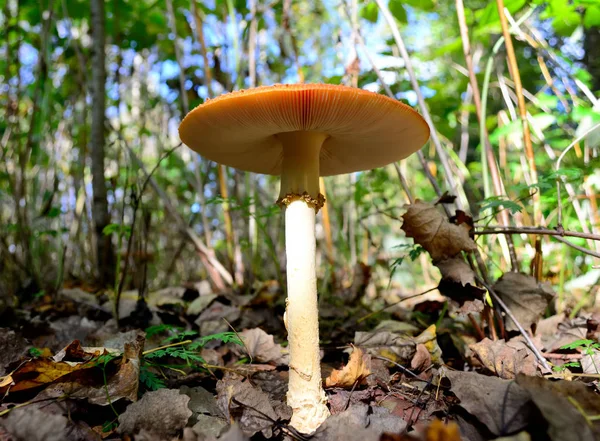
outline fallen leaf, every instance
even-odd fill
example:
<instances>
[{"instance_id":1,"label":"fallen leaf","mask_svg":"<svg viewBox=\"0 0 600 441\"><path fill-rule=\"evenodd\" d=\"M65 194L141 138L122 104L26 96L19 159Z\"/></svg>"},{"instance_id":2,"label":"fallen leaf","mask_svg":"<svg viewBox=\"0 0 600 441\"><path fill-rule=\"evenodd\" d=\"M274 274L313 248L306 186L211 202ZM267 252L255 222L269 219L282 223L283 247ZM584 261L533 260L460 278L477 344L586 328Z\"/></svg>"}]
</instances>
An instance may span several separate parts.
<instances>
[{"instance_id":1,"label":"fallen leaf","mask_svg":"<svg viewBox=\"0 0 600 441\"><path fill-rule=\"evenodd\" d=\"M408 363L412 358L416 350L416 345L413 338L410 336L398 334L386 331L370 332L359 332L355 332L354 340L354 344L366 350L368 354L382 355L392 359L396 362L403 363Z\"/></svg>"},{"instance_id":2,"label":"fallen leaf","mask_svg":"<svg viewBox=\"0 0 600 441\"><path fill-rule=\"evenodd\" d=\"M415 203L405 206L407 209L406 213L402 216L403 222L402 228L405 232L407 237L412 237L416 243L422 246L430 255L433 261L436 262L454 257L462 251L474 251L476 248L476 244L469 236L469 226L465 223L459 225L451 224L446 217L435 205L421 201L416 201Z\"/></svg>"},{"instance_id":3,"label":"fallen leaf","mask_svg":"<svg viewBox=\"0 0 600 441\"><path fill-rule=\"evenodd\" d=\"M271 437L273 422L279 418L273 407L272 402L266 393L256 387L252 386L249 381L243 381L236 376L228 375L223 379L218 381L217 386L217 391L218 395L217 402L220 409L229 421L236 421L244 433L251 436L258 432L262 432L264 436Z\"/></svg>"},{"instance_id":4,"label":"fallen leaf","mask_svg":"<svg viewBox=\"0 0 600 441\"><path fill-rule=\"evenodd\" d=\"M559 315L545 320L540 321L536 330L536 334L541 336L543 347L547 352L553 352L558 350L562 347L575 341L586 339L587 330L586 321L582 316L574 319L568 319L563 316L563 320L558 319L563 315Z\"/></svg>"},{"instance_id":5,"label":"fallen leaf","mask_svg":"<svg viewBox=\"0 0 600 441\"><path fill-rule=\"evenodd\" d=\"M589 374L593 374L597 375L600 374L600 352L596 349L590 349L591 354L584 353L581 360L581 366L584 373Z\"/></svg>"},{"instance_id":6,"label":"fallen leaf","mask_svg":"<svg viewBox=\"0 0 600 441\"><path fill-rule=\"evenodd\" d=\"M229 422L222 417L220 417L209 415L201 415L203 414L197 416L196 423L192 428L194 432L198 435L202 436L202 440L208 437L219 437L229 426Z\"/></svg>"},{"instance_id":7,"label":"fallen leaf","mask_svg":"<svg viewBox=\"0 0 600 441\"><path fill-rule=\"evenodd\" d=\"M337 387L344 388L351 388L361 384L371 373L370 368L371 355L365 354L359 347L353 347L353 351L350 356L348 363L340 370L333 370L329 377L326 378L325 385L329 388Z\"/></svg>"},{"instance_id":8,"label":"fallen leaf","mask_svg":"<svg viewBox=\"0 0 600 441\"><path fill-rule=\"evenodd\" d=\"M314 434L312 439L319 440L372 441L377 441L382 433L386 432L397 433L404 431L407 425L405 421L398 417L390 413L387 409L377 406L371 406L359 403L350 407L345 411L336 415L330 416Z\"/></svg>"},{"instance_id":9,"label":"fallen leaf","mask_svg":"<svg viewBox=\"0 0 600 441\"><path fill-rule=\"evenodd\" d=\"M31 345L21 336L12 330L5 328L0 328L0 377L6 374L6 368L12 363L27 355L27 350Z\"/></svg>"},{"instance_id":10,"label":"fallen leaf","mask_svg":"<svg viewBox=\"0 0 600 441\"><path fill-rule=\"evenodd\" d=\"M249 439L243 432L238 425L234 423L231 425L230 429L219 438L219 441L249 441Z\"/></svg>"},{"instance_id":11,"label":"fallen leaf","mask_svg":"<svg viewBox=\"0 0 600 441\"><path fill-rule=\"evenodd\" d=\"M469 345L469 347L487 369L504 379L513 379L520 373L527 375L537 375L537 361L532 351L522 345L515 343L511 344L501 340L493 341L487 338L477 343Z\"/></svg>"},{"instance_id":12,"label":"fallen leaf","mask_svg":"<svg viewBox=\"0 0 600 441\"><path fill-rule=\"evenodd\" d=\"M332 415L338 414L344 411L348 408L358 403L369 404L373 401L376 401L378 397L383 399L385 395L381 390L374 387L370 387L362 390L346 390L338 388L331 392L328 397L328 404Z\"/></svg>"},{"instance_id":13,"label":"fallen leaf","mask_svg":"<svg viewBox=\"0 0 600 441\"><path fill-rule=\"evenodd\" d=\"M531 399L548 423L547 434L552 441L591 441L600 439L600 421L598 417L600 413L600 400L597 394L593 393L582 383L562 380L558 381L550 381L542 378L521 376L516 378L516 383L530 394ZM596 417L591 421L589 417Z\"/></svg>"},{"instance_id":14,"label":"fallen leaf","mask_svg":"<svg viewBox=\"0 0 600 441\"><path fill-rule=\"evenodd\" d=\"M545 283L538 283L534 277L522 273L508 272L503 275L494 285L494 290L507 306L513 314L517 320L526 330L539 321L555 294L549 284ZM506 322L506 329L509 331L517 331L518 327L511 319L507 317Z\"/></svg>"},{"instance_id":15,"label":"fallen leaf","mask_svg":"<svg viewBox=\"0 0 600 441\"><path fill-rule=\"evenodd\" d=\"M484 309L484 303L480 300L476 299L471 301L466 301L457 311L457 315L463 316L467 316L469 314L480 314Z\"/></svg>"},{"instance_id":16,"label":"fallen leaf","mask_svg":"<svg viewBox=\"0 0 600 441\"><path fill-rule=\"evenodd\" d=\"M450 422L447 424L441 421L436 419L427 427L426 432L426 441L461 441L461 438L458 425L454 422Z\"/></svg>"},{"instance_id":17,"label":"fallen leaf","mask_svg":"<svg viewBox=\"0 0 600 441\"><path fill-rule=\"evenodd\" d=\"M95 358L84 364L85 368L77 370L71 374L59 378L37 395L36 399L45 399L67 395L71 398L85 398L89 403L105 406L124 398L133 401L137 400L139 381L140 363L145 343L144 332L138 331L133 341L125 344L125 350L123 354L104 365ZM108 355L109 351L105 350L104 355ZM75 347L73 350L78 351Z\"/></svg>"},{"instance_id":18,"label":"fallen leaf","mask_svg":"<svg viewBox=\"0 0 600 441\"><path fill-rule=\"evenodd\" d=\"M128 406L124 413L118 417L119 425L117 431L122 434L134 434L143 429L156 435L162 437L169 439L177 435L186 425L189 419L192 415L192 411L187 407L191 397L180 393L176 389L161 389L159 390L145 393L140 400Z\"/></svg>"},{"instance_id":19,"label":"fallen leaf","mask_svg":"<svg viewBox=\"0 0 600 441\"><path fill-rule=\"evenodd\" d=\"M442 277L438 287L439 291L445 296L454 300L461 304L468 300L481 299L486 290L476 287L475 274L472 269L465 261L462 257L458 256L452 258L436 262L435 265L439 268Z\"/></svg>"},{"instance_id":20,"label":"fallen leaf","mask_svg":"<svg viewBox=\"0 0 600 441\"><path fill-rule=\"evenodd\" d=\"M272 362L278 365L287 365L289 361L289 356L283 352L281 345L274 342L274 337L259 328L250 329L244 330L240 335L244 343L244 346L235 347L236 352L242 353L246 350L252 359L261 363L268 363Z\"/></svg>"},{"instance_id":21,"label":"fallen leaf","mask_svg":"<svg viewBox=\"0 0 600 441\"><path fill-rule=\"evenodd\" d=\"M215 396L205 389L199 386L197 387L191 388L187 386L183 386L178 390L183 394L187 395L191 398L188 404L189 409L193 412L192 422L195 421L195 417L201 414L215 416L221 416L223 415L218 406Z\"/></svg>"},{"instance_id":22,"label":"fallen leaf","mask_svg":"<svg viewBox=\"0 0 600 441\"><path fill-rule=\"evenodd\" d=\"M197 316L207 308L218 296L211 293L212 294L202 295L193 300L189 305L186 312L190 316Z\"/></svg>"},{"instance_id":23,"label":"fallen leaf","mask_svg":"<svg viewBox=\"0 0 600 441\"><path fill-rule=\"evenodd\" d=\"M451 380L451 391L460 399L460 406L476 418L496 436L500 436L506 433L514 433L525 429L529 423L531 415L535 410L533 405L530 401L529 393L513 381L483 375L472 372L468 372L445 370L445 375Z\"/></svg>"},{"instance_id":24,"label":"fallen leaf","mask_svg":"<svg viewBox=\"0 0 600 441\"><path fill-rule=\"evenodd\" d=\"M386 331L372 332L355 332L354 344L361 347L368 353L374 355L379 355L398 363L405 364L410 363L415 353L417 344L424 344L430 353L434 364L438 364L442 362L441 358L442 354L441 349L437 343L435 325L431 325L416 337L394 333Z\"/></svg>"},{"instance_id":25,"label":"fallen leaf","mask_svg":"<svg viewBox=\"0 0 600 441\"><path fill-rule=\"evenodd\" d=\"M429 368L432 364L431 355L425 345L421 344L417 344L416 349L415 355L411 361L411 369L416 372L422 372Z\"/></svg>"},{"instance_id":26,"label":"fallen leaf","mask_svg":"<svg viewBox=\"0 0 600 441\"><path fill-rule=\"evenodd\" d=\"M67 432L67 428L69 424L68 419L62 415L49 413L34 407L26 407L12 410L6 417L2 419L1 425L5 427L14 440L33 441L65 441L70 439Z\"/></svg>"}]
</instances>

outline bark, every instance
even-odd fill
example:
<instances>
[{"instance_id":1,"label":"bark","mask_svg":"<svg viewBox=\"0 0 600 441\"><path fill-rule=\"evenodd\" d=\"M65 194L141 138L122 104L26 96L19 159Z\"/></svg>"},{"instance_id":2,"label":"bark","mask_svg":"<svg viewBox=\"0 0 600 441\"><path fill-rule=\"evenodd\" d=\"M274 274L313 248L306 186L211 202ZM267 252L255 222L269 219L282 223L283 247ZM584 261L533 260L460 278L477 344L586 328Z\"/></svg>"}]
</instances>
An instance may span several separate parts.
<instances>
[{"instance_id":1,"label":"bark","mask_svg":"<svg viewBox=\"0 0 600 441\"><path fill-rule=\"evenodd\" d=\"M90 146L92 177L93 201L92 213L96 235L97 269L99 280L103 284L113 286L115 274L114 261L114 252L110 236L105 236L102 231L110 222L110 216L108 207L106 183L104 174L105 164L105 130L104 126L106 102L105 86L106 80L105 53L105 17L104 0L91 0L92 62L92 115L90 141Z\"/></svg>"},{"instance_id":2,"label":"bark","mask_svg":"<svg viewBox=\"0 0 600 441\"><path fill-rule=\"evenodd\" d=\"M592 27L585 30L584 39L584 48L585 54L583 60L587 67L589 72L592 76L592 91L600 91L600 27Z\"/></svg>"}]
</instances>

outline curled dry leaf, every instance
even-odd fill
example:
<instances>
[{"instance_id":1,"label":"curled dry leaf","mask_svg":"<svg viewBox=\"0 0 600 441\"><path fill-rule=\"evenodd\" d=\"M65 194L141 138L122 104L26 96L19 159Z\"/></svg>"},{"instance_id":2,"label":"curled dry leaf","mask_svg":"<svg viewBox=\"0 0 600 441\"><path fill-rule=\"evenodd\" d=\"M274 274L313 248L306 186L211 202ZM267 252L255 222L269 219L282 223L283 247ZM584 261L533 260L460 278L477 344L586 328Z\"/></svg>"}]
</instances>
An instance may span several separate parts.
<instances>
[{"instance_id":1,"label":"curled dry leaf","mask_svg":"<svg viewBox=\"0 0 600 441\"><path fill-rule=\"evenodd\" d=\"M469 346L487 369L504 379L513 379L520 373L533 376L537 374L537 361L532 351L522 343L509 341L508 343L503 340L499 340L493 341L487 338L475 344Z\"/></svg>"},{"instance_id":2,"label":"curled dry leaf","mask_svg":"<svg viewBox=\"0 0 600 441\"><path fill-rule=\"evenodd\" d=\"M248 329L243 331L240 335L244 343L244 347L236 347L235 350L241 353L245 348L253 360L262 363L270 363L272 362L279 365L287 365L289 360L289 356L283 352L281 345L274 342L274 337L259 328L255 328L253 329Z\"/></svg>"},{"instance_id":3,"label":"curled dry leaf","mask_svg":"<svg viewBox=\"0 0 600 441\"><path fill-rule=\"evenodd\" d=\"M458 225L450 223L445 215L433 204L420 201L414 203L406 206L407 212L402 216L404 221L402 227L408 237L412 237L416 243L422 246L430 255L434 262L451 258L457 255L462 251L475 251L476 245L469 235L469 226L465 223Z\"/></svg>"},{"instance_id":4,"label":"curled dry leaf","mask_svg":"<svg viewBox=\"0 0 600 441\"><path fill-rule=\"evenodd\" d=\"M510 272L505 274L494 284L494 289L506 304L517 320L525 329L530 329L531 326L539 321L555 294L549 284L545 283L538 283L534 277L521 273ZM518 329L515 323L508 317L505 324L508 331L517 331Z\"/></svg>"},{"instance_id":5,"label":"curled dry leaf","mask_svg":"<svg viewBox=\"0 0 600 441\"><path fill-rule=\"evenodd\" d=\"M424 344L417 344L416 349L415 355L411 361L411 370L418 372L422 372L429 368L432 364L431 355L427 348Z\"/></svg>"},{"instance_id":6,"label":"curled dry leaf","mask_svg":"<svg viewBox=\"0 0 600 441\"><path fill-rule=\"evenodd\" d=\"M363 348L370 354L376 354L387 358L399 363L410 363L415 353L417 344L423 344L431 354L431 359L434 364L440 364L442 361L442 352L437 342L435 325L431 325L416 337L398 334L386 331L370 332L355 332L354 344Z\"/></svg>"},{"instance_id":7,"label":"curled dry leaf","mask_svg":"<svg viewBox=\"0 0 600 441\"><path fill-rule=\"evenodd\" d=\"M348 363L340 370L333 370L329 377L326 378L325 385L329 388L337 387L344 388L351 388L362 383L371 373L370 367L371 361L370 355L366 354L359 348L353 346L353 351L350 356Z\"/></svg>"},{"instance_id":8,"label":"curled dry leaf","mask_svg":"<svg viewBox=\"0 0 600 441\"><path fill-rule=\"evenodd\" d=\"M444 295L462 304L466 301L477 299L481 299L486 291L476 286L475 275L472 269L462 257L458 256L452 258L436 262L435 265L439 268L442 277L438 289Z\"/></svg>"},{"instance_id":9,"label":"curled dry leaf","mask_svg":"<svg viewBox=\"0 0 600 441\"><path fill-rule=\"evenodd\" d=\"M12 373L11 378L12 382L0 388L1 394L20 392L40 388L45 388L36 397L37 401L67 395L71 398L85 398L92 404L105 405L123 398L133 401L137 400L139 380L140 359L143 351L144 333L139 333L136 339L130 343L125 344L125 351L122 356L113 357L105 348L95 348L94 353L88 348L83 348L78 341L73 342L54 357L60 361L49 358L38 358L24 364ZM106 365L99 357L107 357ZM105 384L102 368L108 379Z\"/></svg>"},{"instance_id":10,"label":"curled dry leaf","mask_svg":"<svg viewBox=\"0 0 600 441\"><path fill-rule=\"evenodd\" d=\"M134 434L144 430L161 437L168 439L177 435L186 425L189 419L192 415L192 411L187 407L191 397L180 393L176 389L161 389L159 390L145 393L143 397L137 402L129 405L124 413L120 415L118 419L119 423L118 432L124 434Z\"/></svg>"}]
</instances>

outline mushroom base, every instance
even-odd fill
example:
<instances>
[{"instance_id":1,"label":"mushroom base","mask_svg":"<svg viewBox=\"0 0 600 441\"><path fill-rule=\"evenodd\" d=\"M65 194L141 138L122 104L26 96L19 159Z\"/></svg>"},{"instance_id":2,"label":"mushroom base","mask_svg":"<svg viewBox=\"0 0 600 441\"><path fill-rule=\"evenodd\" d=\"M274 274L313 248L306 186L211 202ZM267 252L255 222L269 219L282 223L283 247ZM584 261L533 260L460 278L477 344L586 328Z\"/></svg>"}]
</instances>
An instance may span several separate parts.
<instances>
[{"instance_id":1,"label":"mushroom base","mask_svg":"<svg viewBox=\"0 0 600 441\"><path fill-rule=\"evenodd\" d=\"M293 410L291 425L302 433L313 433L330 414L326 404L327 400L322 385L320 362L318 314L318 306L315 253L316 253L315 222L316 210L301 199L290 202L285 211L285 227L287 267L287 290L286 313L284 319L288 334L290 357L289 384L287 403Z\"/></svg>"}]
</instances>

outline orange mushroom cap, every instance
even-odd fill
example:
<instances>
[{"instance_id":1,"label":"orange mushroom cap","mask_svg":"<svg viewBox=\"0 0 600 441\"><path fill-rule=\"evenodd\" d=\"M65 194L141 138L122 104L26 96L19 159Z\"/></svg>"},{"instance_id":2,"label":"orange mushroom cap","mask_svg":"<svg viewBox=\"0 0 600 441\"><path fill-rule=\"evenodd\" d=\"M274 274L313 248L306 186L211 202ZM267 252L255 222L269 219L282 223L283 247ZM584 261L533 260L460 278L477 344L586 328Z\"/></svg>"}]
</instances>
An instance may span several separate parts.
<instances>
[{"instance_id":1,"label":"orange mushroom cap","mask_svg":"<svg viewBox=\"0 0 600 441\"><path fill-rule=\"evenodd\" d=\"M423 118L410 107L386 96L363 90L344 86L321 84L297 84L268 86L229 93L210 100L190 111L179 127L180 139L188 146L209 160L246 171L274 175L280 174L284 148L276 135L284 132L305 131L325 133L328 137L324 142L320 154L320 175L325 176L341 174L381 167L404 158L421 148L429 138L429 127Z\"/></svg>"}]
</instances>

